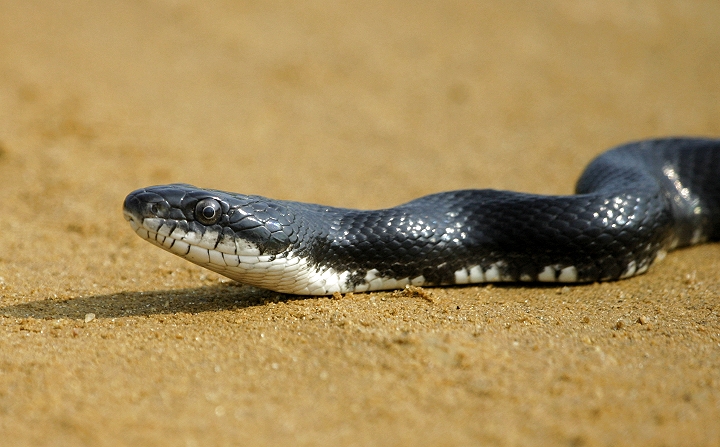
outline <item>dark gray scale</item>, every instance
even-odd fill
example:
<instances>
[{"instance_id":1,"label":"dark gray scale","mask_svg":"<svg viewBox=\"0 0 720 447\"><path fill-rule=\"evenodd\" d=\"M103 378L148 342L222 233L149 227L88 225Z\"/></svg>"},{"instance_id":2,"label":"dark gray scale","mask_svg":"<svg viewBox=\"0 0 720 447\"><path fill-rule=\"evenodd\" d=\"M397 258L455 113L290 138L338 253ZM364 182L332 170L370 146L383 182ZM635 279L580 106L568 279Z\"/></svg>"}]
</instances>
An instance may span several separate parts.
<instances>
[{"instance_id":1,"label":"dark gray scale","mask_svg":"<svg viewBox=\"0 0 720 447\"><path fill-rule=\"evenodd\" d=\"M577 183L575 196L545 196L493 190L462 190L429 195L389 209L366 211L337 208L201 189L179 184L148 188L131 193L125 201L125 208L146 217L154 215L166 216L182 214L188 221L196 221L200 201L210 199L217 201L223 214L214 224L258 245L262 252L273 255L290 253L305 258L312 266L350 272L350 284L363 284L368 271L377 270L377 276L396 279L424 277L426 285L455 284L455 272L475 266L485 269L501 266L501 277L508 280L536 280L547 266L559 269L575 267L577 281L615 280L649 265L660 251L699 242L720 239L720 139L669 138L630 143L606 152L591 162Z\"/></svg>"}]
</instances>

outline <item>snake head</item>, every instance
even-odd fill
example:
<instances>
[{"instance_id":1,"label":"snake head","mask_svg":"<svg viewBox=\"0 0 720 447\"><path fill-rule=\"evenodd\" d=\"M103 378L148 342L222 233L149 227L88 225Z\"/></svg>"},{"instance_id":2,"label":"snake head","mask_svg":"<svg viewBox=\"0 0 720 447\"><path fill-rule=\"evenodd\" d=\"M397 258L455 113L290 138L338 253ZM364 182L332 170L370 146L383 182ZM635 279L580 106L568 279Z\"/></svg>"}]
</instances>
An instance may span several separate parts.
<instances>
[{"instance_id":1,"label":"snake head","mask_svg":"<svg viewBox=\"0 0 720 447\"><path fill-rule=\"evenodd\" d=\"M287 250L296 239L288 214L281 204L275 202L271 203L262 197L227 193L220 191L197 188L186 184L170 184L139 189L129 194L124 201L124 216L138 235L161 247L178 255L206 260L223 255L249 257L280 254Z\"/></svg>"}]
</instances>

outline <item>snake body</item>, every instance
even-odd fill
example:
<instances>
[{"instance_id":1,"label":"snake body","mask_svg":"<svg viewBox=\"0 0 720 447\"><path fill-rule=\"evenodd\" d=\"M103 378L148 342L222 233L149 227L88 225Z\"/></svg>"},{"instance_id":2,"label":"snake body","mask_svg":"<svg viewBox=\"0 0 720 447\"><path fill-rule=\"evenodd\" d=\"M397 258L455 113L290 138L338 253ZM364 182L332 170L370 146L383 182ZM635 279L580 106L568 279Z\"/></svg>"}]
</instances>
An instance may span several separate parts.
<instances>
[{"instance_id":1,"label":"snake body","mask_svg":"<svg viewBox=\"0 0 720 447\"><path fill-rule=\"evenodd\" d=\"M124 201L124 216L138 235L160 247L239 282L284 293L317 295L401 288L407 285L451 285L499 281L586 282L622 279L645 272L654 260L673 248L720 239L720 140L695 138L665 138L628 143L605 152L590 163L578 181L575 195L547 196L496 190L460 190L429 195L392 208L370 211L339 208L198 188L183 183L148 187L130 193Z\"/></svg>"}]
</instances>

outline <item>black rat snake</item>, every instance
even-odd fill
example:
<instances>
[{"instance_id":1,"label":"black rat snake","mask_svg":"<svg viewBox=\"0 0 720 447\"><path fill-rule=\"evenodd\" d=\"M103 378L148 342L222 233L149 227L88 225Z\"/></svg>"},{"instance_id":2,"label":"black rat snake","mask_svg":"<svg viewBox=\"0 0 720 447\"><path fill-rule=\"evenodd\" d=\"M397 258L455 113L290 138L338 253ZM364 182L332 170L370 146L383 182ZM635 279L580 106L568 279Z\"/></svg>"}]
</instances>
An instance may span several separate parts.
<instances>
[{"instance_id":1,"label":"black rat snake","mask_svg":"<svg viewBox=\"0 0 720 447\"><path fill-rule=\"evenodd\" d=\"M614 280L644 273L656 258L676 247L720 239L720 140L693 138L666 138L629 143L605 152L591 162L577 183L575 196L546 196L495 190L461 190L429 195L389 209L365 211L270 199L176 184L143 188L130 193L124 201L124 215L138 235L160 247L239 282L284 293L323 295L331 293L401 288L407 285L447 285L502 281L583 282Z\"/></svg>"}]
</instances>

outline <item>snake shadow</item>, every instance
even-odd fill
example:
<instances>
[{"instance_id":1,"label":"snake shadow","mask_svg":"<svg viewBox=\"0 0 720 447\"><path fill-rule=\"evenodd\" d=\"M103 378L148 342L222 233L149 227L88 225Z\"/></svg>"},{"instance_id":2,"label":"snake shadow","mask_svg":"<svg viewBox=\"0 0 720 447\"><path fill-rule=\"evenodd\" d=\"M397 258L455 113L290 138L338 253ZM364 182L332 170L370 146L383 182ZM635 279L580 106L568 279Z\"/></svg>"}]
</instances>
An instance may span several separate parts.
<instances>
[{"instance_id":1,"label":"snake shadow","mask_svg":"<svg viewBox=\"0 0 720 447\"><path fill-rule=\"evenodd\" d=\"M230 283L184 289L151 291L132 291L109 294L87 296L65 299L48 299L0 307L0 315L7 317L46 319L84 319L88 313L94 313L96 318L112 318L182 313L194 314L208 312L240 309L264 305L270 302L291 301L303 298Z\"/></svg>"},{"instance_id":2,"label":"snake shadow","mask_svg":"<svg viewBox=\"0 0 720 447\"><path fill-rule=\"evenodd\" d=\"M85 296L66 299L47 299L12 305L0 306L0 315L7 317L45 319L58 319L62 318L83 320L87 314L92 313L98 318L113 318L183 313L194 314L227 310L235 310L265 305L269 303L299 301L322 297L288 295L231 282L193 288L152 291L126 291L117 293ZM517 289L530 287L534 289L562 289L556 284L533 284L499 283L492 286L498 289ZM476 287L476 284L457 288Z\"/></svg>"}]
</instances>

